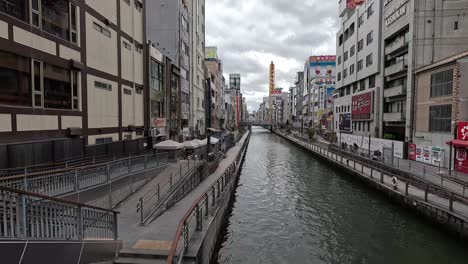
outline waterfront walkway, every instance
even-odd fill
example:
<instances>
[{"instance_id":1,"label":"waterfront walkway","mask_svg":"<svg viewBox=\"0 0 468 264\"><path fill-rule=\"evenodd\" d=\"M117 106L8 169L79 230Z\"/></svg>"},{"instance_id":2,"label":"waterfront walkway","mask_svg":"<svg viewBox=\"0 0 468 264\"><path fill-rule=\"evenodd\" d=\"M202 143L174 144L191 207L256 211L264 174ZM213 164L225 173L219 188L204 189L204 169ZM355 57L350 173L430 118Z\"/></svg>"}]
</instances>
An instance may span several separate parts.
<instances>
[{"instance_id":1,"label":"waterfront walkway","mask_svg":"<svg viewBox=\"0 0 468 264\"><path fill-rule=\"evenodd\" d=\"M311 144L280 132L276 132L286 138L330 160L340 164L350 169L358 174L371 180L390 190L393 189L392 176L384 173L378 170L355 161L345 156L340 155L330 151L326 148L317 145L320 144ZM406 191L407 183L403 180L399 179L398 183L397 190L393 190L403 196L414 198L416 207L418 203L426 203L446 212L450 212L460 218L468 222L468 206L466 200L463 204L461 201L453 201L435 193L425 192L427 191L412 185L408 182L408 191Z\"/></svg>"},{"instance_id":2,"label":"waterfront walkway","mask_svg":"<svg viewBox=\"0 0 468 264\"><path fill-rule=\"evenodd\" d=\"M190 208L196 199L202 194L221 177L227 168L233 163L243 144L246 139L248 134L246 133L238 143L226 153L226 158L221 161L217 169L209 176L197 186L194 190L152 222L144 226L140 226L140 218L136 211L139 197L150 189L154 187L156 183L149 184L139 192L128 199L120 206L116 210L121 212L119 219L119 234L120 238L123 242L123 249L154 251L163 254L169 250L175 235L179 223L183 217ZM161 177L157 177L155 181L162 181Z\"/></svg>"}]
</instances>

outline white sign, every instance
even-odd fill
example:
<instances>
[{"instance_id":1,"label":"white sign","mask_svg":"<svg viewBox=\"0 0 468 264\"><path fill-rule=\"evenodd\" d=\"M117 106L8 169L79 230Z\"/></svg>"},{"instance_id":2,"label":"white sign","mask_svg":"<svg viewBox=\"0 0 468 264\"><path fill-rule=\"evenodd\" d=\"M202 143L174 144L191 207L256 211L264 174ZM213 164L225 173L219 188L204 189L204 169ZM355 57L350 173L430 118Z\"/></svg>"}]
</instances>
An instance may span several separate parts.
<instances>
[{"instance_id":1,"label":"white sign","mask_svg":"<svg viewBox=\"0 0 468 264\"><path fill-rule=\"evenodd\" d=\"M385 23L386 27L387 27L392 24L396 21L407 12L407 4L409 0L401 0L399 4L393 8L393 10L386 15L385 18Z\"/></svg>"},{"instance_id":2,"label":"white sign","mask_svg":"<svg viewBox=\"0 0 468 264\"><path fill-rule=\"evenodd\" d=\"M377 150L378 150L384 153L384 148L388 149L392 149L392 144L394 148L394 157L403 159L403 152L404 146L403 142L399 141L395 141L375 138L371 138L370 147L371 152ZM369 149L369 138L366 136L359 136L341 133L341 135L338 135L338 140L341 136L341 142L344 142L351 146L354 144L358 145L360 149L364 149L365 150Z\"/></svg>"}]
</instances>

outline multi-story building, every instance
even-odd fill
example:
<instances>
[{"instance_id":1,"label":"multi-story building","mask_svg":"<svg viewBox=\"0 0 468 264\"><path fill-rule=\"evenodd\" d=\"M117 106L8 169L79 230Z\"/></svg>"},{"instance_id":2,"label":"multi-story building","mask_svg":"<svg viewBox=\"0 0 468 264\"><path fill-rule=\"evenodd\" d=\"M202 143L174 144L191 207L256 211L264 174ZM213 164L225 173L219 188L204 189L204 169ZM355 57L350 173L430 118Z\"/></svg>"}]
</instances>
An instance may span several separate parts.
<instances>
[{"instance_id":1,"label":"multi-story building","mask_svg":"<svg viewBox=\"0 0 468 264\"><path fill-rule=\"evenodd\" d=\"M297 129L302 127L303 123L303 111L302 106L303 108L304 86L304 72L297 72L294 83L295 90L293 105L294 103L294 110L292 119L293 121L293 126Z\"/></svg>"},{"instance_id":2,"label":"multi-story building","mask_svg":"<svg viewBox=\"0 0 468 264\"><path fill-rule=\"evenodd\" d=\"M196 137L204 135L206 130L205 117L205 78L206 74L205 72L206 68L204 64L205 52L205 0L197 0L195 1L188 1L189 12L191 20L189 21L191 30L190 31L190 58L191 70L189 74L191 82L190 87L190 110L190 126L193 132L192 134Z\"/></svg>"},{"instance_id":3,"label":"multi-story building","mask_svg":"<svg viewBox=\"0 0 468 264\"><path fill-rule=\"evenodd\" d=\"M151 126L158 130L156 134L164 136L168 138L179 140L183 135L188 136L190 103L189 93L190 81L189 77L190 67L190 51L189 47L190 43L189 30L190 15L186 1L180 0L167 2L160 0L148 1L146 5L146 33L148 41L149 56L148 77L148 84L151 88L149 90L148 116ZM161 61L154 60L161 57ZM163 60L161 56L165 56Z\"/></svg>"},{"instance_id":4,"label":"multi-story building","mask_svg":"<svg viewBox=\"0 0 468 264\"><path fill-rule=\"evenodd\" d=\"M337 34L337 68L336 89L334 103L334 131L348 133L361 136L381 137L381 95L382 91L381 58L380 54L382 34L381 32L382 0L367 0L354 8L348 8L345 0L339 2L341 27Z\"/></svg>"},{"instance_id":5,"label":"multi-story building","mask_svg":"<svg viewBox=\"0 0 468 264\"><path fill-rule=\"evenodd\" d=\"M0 97L0 142L5 145L0 146L1 157L7 157L0 166L19 166L60 160L84 155L86 146L140 138L144 137L144 128L148 125L144 117L144 99L146 91L144 87L144 74L145 62L143 53L145 40L143 0L131 1L73 1L67 0L45 1L16 0L0 4L0 82L2 86ZM99 154L113 154L106 151Z\"/></svg>"},{"instance_id":6,"label":"multi-story building","mask_svg":"<svg viewBox=\"0 0 468 264\"><path fill-rule=\"evenodd\" d=\"M213 82L213 86L211 86L212 106L211 115L212 113L211 123L211 127L216 129L220 129L224 126L223 121L224 120L222 116L223 112L224 98L224 79L223 74L222 63L219 59L217 55L217 47L206 47L206 55L205 62L210 78Z\"/></svg>"},{"instance_id":7,"label":"multi-story building","mask_svg":"<svg viewBox=\"0 0 468 264\"><path fill-rule=\"evenodd\" d=\"M238 128L239 124L241 121L241 113L242 109L241 108L242 102L241 85L241 75L238 73L231 73L229 76L229 88L231 91L231 96L233 97L234 101L235 121L235 127Z\"/></svg>"}]
</instances>

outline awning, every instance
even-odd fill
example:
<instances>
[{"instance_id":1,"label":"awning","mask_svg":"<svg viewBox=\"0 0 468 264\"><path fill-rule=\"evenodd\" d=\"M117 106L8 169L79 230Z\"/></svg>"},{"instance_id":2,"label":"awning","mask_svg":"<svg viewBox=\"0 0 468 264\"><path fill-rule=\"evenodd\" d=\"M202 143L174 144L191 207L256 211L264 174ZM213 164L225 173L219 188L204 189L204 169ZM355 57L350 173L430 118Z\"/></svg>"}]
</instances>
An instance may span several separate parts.
<instances>
[{"instance_id":1,"label":"awning","mask_svg":"<svg viewBox=\"0 0 468 264\"><path fill-rule=\"evenodd\" d=\"M198 141L194 140L190 141L187 141L183 142L184 147L187 149L195 149L200 147L201 146L199 142L198 144Z\"/></svg>"},{"instance_id":2,"label":"awning","mask_svg":"<svg viewBox=\"0 0 468 264\"><path fill-rule=\"evenodd\" d=\"M206 146L207 144L207 140L206 139L204 140L193 139L195 140L192 140L200 144L200 146Z\"/></svg>"},{"instance_id":3,"label":"awning","mask_svg":"<svg viewBox=\"0 0 468 264\"><path fill-rule=\"evenodd\" d=\"M167 140L165 141L164 141L154 145L154 149L167 150L174 150L183 149L184 147L184 145L180 143L171 140Z\"/></svg>"},{"instance_id":4,"label":"awning","mask_svg":"<svg viewBox=\"0 0 468 264\"><path fill-rule=\"evenodd\" d=\"M468 149L468 141L460 140L459 139L457 140L447 141L446 144L452 145L456 147L467 147Z\"/></svg>"}]
</instances>

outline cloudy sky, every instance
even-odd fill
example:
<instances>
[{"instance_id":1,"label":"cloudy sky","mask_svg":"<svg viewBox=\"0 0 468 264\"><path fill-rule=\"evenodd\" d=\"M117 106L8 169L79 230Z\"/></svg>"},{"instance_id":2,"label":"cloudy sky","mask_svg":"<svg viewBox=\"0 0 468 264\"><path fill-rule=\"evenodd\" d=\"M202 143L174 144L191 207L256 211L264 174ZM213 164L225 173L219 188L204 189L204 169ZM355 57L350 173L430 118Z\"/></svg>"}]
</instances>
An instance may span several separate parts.
<instances>
[{"instance_id":1,"label":"cloudy sky","mask_svg":"<svg viewBox=\"0 0 468 264\"><path fill-rule=\"evenodd\" d=\"M303 70L305 60L311 55L335 55L335 35L339 27L338 8L338 0L213 0L206 0L206 46L218 46L218 56L223 62L224 74L228 81L228 73L241 72L241 90L247 100L250 111L257 109L262 100L268 93L268 73L270 61L274 61L276 68L276 86L288 89L294 79L296 72Z\"/></svg>"}]
</instances>

